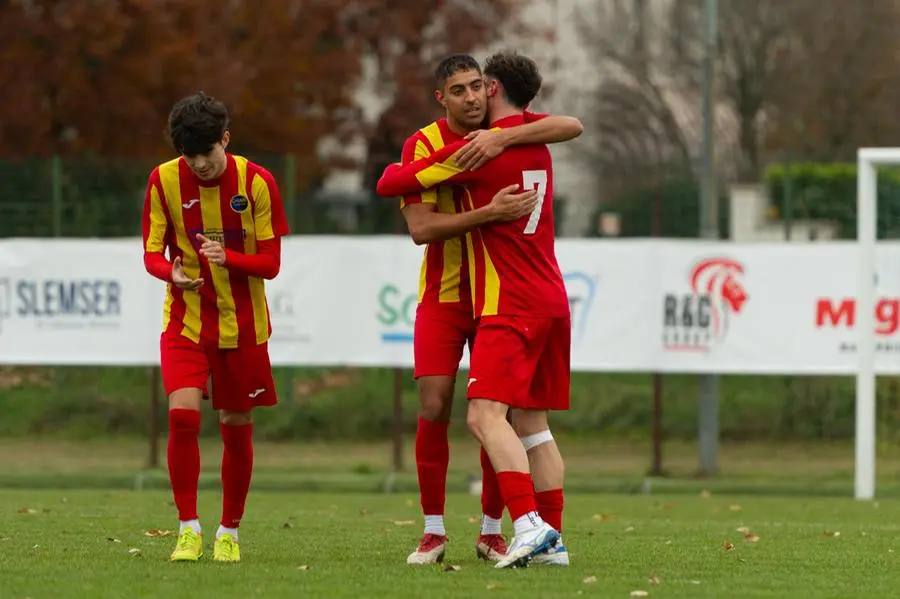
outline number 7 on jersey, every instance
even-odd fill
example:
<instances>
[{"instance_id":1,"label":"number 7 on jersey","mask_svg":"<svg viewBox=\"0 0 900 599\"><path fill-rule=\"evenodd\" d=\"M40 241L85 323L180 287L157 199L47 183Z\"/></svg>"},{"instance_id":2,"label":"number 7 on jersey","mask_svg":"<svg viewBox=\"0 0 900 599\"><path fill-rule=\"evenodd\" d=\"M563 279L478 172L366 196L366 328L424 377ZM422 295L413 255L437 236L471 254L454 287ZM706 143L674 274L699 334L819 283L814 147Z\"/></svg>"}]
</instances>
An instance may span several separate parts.
<instances>
[{"instance_id":1,"label":"number 7 on jersey","mask_svg":"<svg viewBox=\"0 0 900 599\"><path fill-rule=\"evenodd\" d=\"M546 196L548 179L548 174L546 170L530 170L522 172L524 190L530 190L537 189L537 203L532 211L523 231L524 235L531 235L535 233L537 229L542 211L542 207Z\"/></svg>"}]
</instances>

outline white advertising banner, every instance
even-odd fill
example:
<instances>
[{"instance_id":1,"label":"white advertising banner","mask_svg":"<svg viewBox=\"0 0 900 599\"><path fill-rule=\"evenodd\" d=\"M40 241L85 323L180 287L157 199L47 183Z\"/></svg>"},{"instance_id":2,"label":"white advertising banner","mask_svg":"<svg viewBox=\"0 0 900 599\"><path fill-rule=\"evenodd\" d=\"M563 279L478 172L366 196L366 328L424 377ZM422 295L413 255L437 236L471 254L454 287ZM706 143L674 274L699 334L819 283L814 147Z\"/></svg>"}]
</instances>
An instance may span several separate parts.
<instances>
[{"instance_id":1,"label":"white advertising banner","mask_svg":"<svg viewBox=\"0 0 900 599\"><path fill-rule=\"evenodd\" d=\"M858 248L854 243L766 244L663 240L566 240L558 240L557 251L572 306L573 333L572 366L575 371L647 371L674 372L851 374L856 371L855 336ZM0 364L157 365L164 285L143 271L140 242L135 239L99 240L0 240ZM353 237L293 237L284 239L281 274L266 285L274 330L269 349L275 365L413 366L412 336L422 249L403 236ZM900 374L900 245L883 243L876 248L876 372Z\"/></svg>"}]
</instances>

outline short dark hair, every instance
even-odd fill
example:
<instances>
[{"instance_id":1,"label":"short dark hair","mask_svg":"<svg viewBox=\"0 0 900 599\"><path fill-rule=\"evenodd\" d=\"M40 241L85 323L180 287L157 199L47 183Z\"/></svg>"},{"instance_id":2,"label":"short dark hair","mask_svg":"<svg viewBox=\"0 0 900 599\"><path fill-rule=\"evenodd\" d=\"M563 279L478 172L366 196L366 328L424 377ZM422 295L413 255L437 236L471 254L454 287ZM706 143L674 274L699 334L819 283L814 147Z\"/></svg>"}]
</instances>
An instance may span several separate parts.
<instances>
[{"instance_id":1,"label":"short dark hair","mask_svg":"<svg viewBox=\"0 0 900 599\"><path fill-rule=\"evenodd\" d=\"M452 54L441 61L436 68L434 73L437 87L443 87L447 79L458 72L471 70L481 74L481 66L475 58L467 54Z\"/></svg>"},{"instance_id":2,"label":"short dark hair","mask_svg":"<svg viewBox=\"0 0 900 599\"><path fill-rule=\"evenodd\" d=\"M168 122L168 134L173 147L178 152L187 156L192 156L208 153L223 137L229 125L228 111L222 102L200 91L177 102L170 112Z\"/></svg>"},{"instance_id":3,"label":"short dark hair","mask_svg":"<svg viewBox=\"0 0 900 599\"><path fill-rule=\"evenodd\" d=\"M529 58L516 53L499 52L488 58L485 63L484 72L487 77L498 80L501 84L507 100L517 108L524 109L534 98L540 90L542 83L542 78L535 62Z\"/></svg>"}]
</instances>

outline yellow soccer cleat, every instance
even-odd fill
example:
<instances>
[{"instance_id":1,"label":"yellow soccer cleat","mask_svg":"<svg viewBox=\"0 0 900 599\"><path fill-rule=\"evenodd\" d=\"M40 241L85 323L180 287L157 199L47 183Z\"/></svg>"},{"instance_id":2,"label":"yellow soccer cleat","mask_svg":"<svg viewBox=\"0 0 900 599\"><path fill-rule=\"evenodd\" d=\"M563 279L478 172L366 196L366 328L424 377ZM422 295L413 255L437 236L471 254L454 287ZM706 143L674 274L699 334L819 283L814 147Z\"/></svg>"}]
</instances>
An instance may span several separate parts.
<instances>
[{"instance_id":1,"label":"yellow soccer cleat","mask_svg":"<svg viewBox=\"0 0 900 599\"><path fill-rule=\"evenodd\" d=\"M240 554L239 545L232 535L228 534L223 534L215 539L213 560L219 562L230 562L235 563L241 561Z\"/></svg>"},{"instance_id":2,"label":"yellow soccer cleat","mask_svg":"<svg viewBox=\"0 0 900 599\"><path fill-rule=\"evenodd\" d=\"M202 534L195 533L192 528L187 528L179 534L176 546L170 557L170 561L187 562L197 562L203 554L203 549Z\"/></svg>"}]
</instances>

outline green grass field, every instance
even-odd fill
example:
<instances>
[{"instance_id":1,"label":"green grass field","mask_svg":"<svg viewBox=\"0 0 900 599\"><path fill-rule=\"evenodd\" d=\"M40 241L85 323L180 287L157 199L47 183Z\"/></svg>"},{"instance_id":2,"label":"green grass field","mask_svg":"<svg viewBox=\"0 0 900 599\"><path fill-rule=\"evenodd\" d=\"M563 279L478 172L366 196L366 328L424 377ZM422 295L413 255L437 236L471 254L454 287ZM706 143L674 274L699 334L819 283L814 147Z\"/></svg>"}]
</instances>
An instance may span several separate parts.
<instances>
[{"instance_id":1,"label":"green grass field","mask_svg":"<svg viewBox=\"0 0 900 599\"><path fill-rule=\"evenodd\" d=\"M693 443L670 441L663 447L667 477L646 478L650 455L648 443L560 436L558 440L567 461L567 506L564 535L574 560L572 568L499 571L473 557L479 507L477 497L465 494L469 479L479 472L477 444L466 436L452 439L447 527L452 539L447 563L460 569L410 568L404 562L421 532L411 441L403 448L405 471L393 475L389 443L257 443L254 485L242 531L243 564L228 568L206 561L192 565L167 563L175 538L146 536L146 530L177 528L161 450L162 468L147 469L147 444L139 439L110 439L82 442L48 439L0 440L0 595L1 599L229 597L416 598L467 597L630 597L633 591L647 591L650 598L760 597L821 598L895 596L900 577L895 550L900 550L900 449L886 442L878 447L878 502L853 501L853 448L851 443L722 443L719 477L705 479L693 477L698 453ZM202 441L201 517L210 534L219 516L219 466L222 444L213 438Z\"/></svg>"},{"instance_id":2,"label":"green grass field","mask_svg":"<svg viewBox=\"0 0 900 599\"><path fill-rule=\"evenodd\" d=\"M811 599L896 596L898 573L900 501L858 502L847 499L787 499L736 497L711 494L678 496L581 494L568 496L564 535L574 564L568 569L534 566L525 570L497 570L473 557L479 507L477 498L456 493L449 498L447 522L451 543L445 566L409 568L404 561L420 533L419 511L414 494L308 494L277 492L252 492L242 529L242 564L215 565L206 554L200 564L171 564L167 560L174 538L145 536L147 530L175 528L170 494L162 491L13 491L0 493L0 595L7 599L234 597L460 598L465 597L630 597L634 591L644 591L654 598L790 597ZM200 495L201 517L208 533L214 531L219 509L219 494L211 491Z\"/></svg>"}]
</instances>

